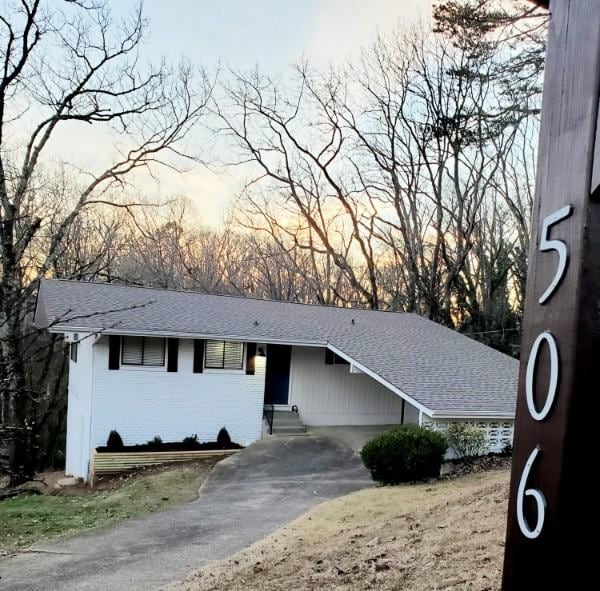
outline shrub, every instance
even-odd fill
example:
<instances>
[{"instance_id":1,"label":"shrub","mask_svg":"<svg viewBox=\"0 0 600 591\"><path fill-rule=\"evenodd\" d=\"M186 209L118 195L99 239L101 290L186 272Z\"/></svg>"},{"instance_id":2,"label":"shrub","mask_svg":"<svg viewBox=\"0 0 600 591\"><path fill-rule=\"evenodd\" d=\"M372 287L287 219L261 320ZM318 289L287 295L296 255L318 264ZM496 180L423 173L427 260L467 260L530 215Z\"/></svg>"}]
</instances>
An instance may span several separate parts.
<instances>
[{"instance_id":1,"label":"shrub","mask_svg":"<svg viewBox=\"0 0 600 591\"><path fill-rule=\"evenodd\" d=\"M185 437L182 441L183 444L193 446L197 444L198 442L198 436L199 435L195 434L193 436L189 436Z\"/></svg>"},{"instance_id":2,"label":"shrub","mask_svg":"<svg viewBox=\"0 0 600 591\"><path fill-rule=\"evenodd\" d=\"M124 445L123 441L120 435L116 430L112 430L109 434L107 441L106 446L110 451L117 451L123 449Z\"/></svg>"},{"instance_id":3,"label":"shrub","mask_svg":"<svg viewBox=\"0 0 600 591\"><path fill-rule=\"evenodd\" d=\"M460 458L471 458L485 454L487 440L487 436L486 432L483 428L459 422L454 422L449 425L446 434L447 440L449 445Z\"/></svg>"},{"instance_id":4,"label":"shrub","mask_svg":"<svg viewBox=\"0 0 600 591\"><path fill-rule=\"evenodd\" d=\"M438 476L443 459L448 447L445 437L440 433L416 426L406 426L385 433L368 441L361 451L361 456L364 463L374 480L387 484L395 484Z\"/></svg>"},{"instance_id":5,"label":"shrub","mask_svg":"<svg viewBox=\"0 0 600 591\"><path fill-rule=\"evenodd\" d=\"M147 442L148 445L153 446L161 446L163 442L161 437L157 435L155 437Z\"/></svg>"},{"instance_id":6,"label":"shrub","mask_svg":"<svg viewBox=\"0 0 600 591\"><path fill-rule=\"evenodd\" d=\"M224 427L220 429L217 438L217 443L219 448L223 449L227 449L231 447L232 442L227 429Z\"/></svg>"}]
</instances>

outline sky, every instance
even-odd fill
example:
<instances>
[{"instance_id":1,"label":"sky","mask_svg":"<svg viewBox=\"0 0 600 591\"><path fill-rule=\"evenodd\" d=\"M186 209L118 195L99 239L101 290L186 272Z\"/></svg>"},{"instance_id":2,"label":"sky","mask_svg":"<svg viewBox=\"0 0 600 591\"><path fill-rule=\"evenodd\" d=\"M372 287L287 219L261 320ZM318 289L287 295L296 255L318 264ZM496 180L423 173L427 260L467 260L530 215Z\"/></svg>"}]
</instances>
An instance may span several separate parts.
<instances>
[{"instance_id":1,"label":"sky","mask_svg":"<svg viewBox=\"0 0 600 591\"><path fill-rule=\"evenodd\" d=\"M313 62L324 64L342 61L351 55L362 45L368 44L379 31L384 33L392 30L401 22L412 22L421 16L429 19L431 0L183 0L145 0L146 14L150 21L152 47L159 52L167 52L172 55L182 54L207 64L220 60L235 68L247 69L256 65L275 74L280 73L304 56Z\"/></svg>"},{"instance_id":2,"label":"sky","mask_svg":"<svg viewBox=\"0 0 600 591\"><path fill-rule=\"evenodd\" d=\"M432 0L145 0L144 7L150 25L143 56L154 61L164 57L176 63L183 57L212 71L219 65L222 69L247 70L258 66L261 72L275 77L286 74L295 63L305 59L315 66L343 63L357 55L361 47L369 44L377 34L388 34L400 26L422 21L430 23ZM188 197L196 207L204 224L213 226L221 223L234 195L238 192L243 183L241 170L228 168L211 169L198 165L182 173L160 170L159 185L144 185L138 189L150 199L180 196ZM95 164L110 151L112 138L84 126L72 126L53 142L53 152L68 161L77 161L83 168ZM113 0L113 10L128 11L135 4L129 0Z\"/></svg>"}]
</instances>

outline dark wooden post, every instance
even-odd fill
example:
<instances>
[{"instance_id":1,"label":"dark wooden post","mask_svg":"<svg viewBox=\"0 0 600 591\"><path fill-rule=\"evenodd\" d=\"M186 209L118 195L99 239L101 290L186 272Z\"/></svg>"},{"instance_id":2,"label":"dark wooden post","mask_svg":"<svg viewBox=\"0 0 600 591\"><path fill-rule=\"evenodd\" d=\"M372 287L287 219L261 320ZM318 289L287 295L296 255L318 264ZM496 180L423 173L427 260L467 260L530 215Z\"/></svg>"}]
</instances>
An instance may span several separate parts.
<instances>
[{"instance_id":1,"label":"dark wooden post","mask_svg":"<svg viewBox=\"0 0 600 591\"><path fill-rule=\"evenodd\" d=\"M597 586L595 562L591 555L596 543L599 493L595 486L600 440L595 431L600 390L600 204L595 193L600 180L600 147L595 152L600 90L600 0L552 0L548 43L537 178L522 347L521 366L503 581L503 591L591 588Z\"/></svg>"}]
</instances>

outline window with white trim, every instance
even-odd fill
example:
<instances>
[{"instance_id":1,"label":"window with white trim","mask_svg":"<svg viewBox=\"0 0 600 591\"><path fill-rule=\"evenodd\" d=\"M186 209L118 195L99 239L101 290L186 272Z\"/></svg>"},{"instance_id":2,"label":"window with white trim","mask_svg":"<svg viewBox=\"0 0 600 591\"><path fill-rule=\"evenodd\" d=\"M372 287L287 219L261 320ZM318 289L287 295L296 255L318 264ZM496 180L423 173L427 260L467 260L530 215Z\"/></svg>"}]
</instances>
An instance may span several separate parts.
<instances>
[{"instance_id":1,"label":"window with white trim","mask_svg":"<svg viewBox=\"0 0 600 591\"><path fill-rule=\"evenodd\" d=\"M243 342L227 341L207 340L205 347L205 359L204 368L209 369L238 370L243 370L244 364L244 346Z\"/></svg>"},{"instance_id":2,"label":"window with white trim","mask_svg":"<svg viewBox=\"0 0 600 591\"><path fill-rule=\"evenodd\" d=\"M165 338L129 336L122 336L121 365L142 366L150 366L157 367L164 366L165 362Z\"/></svg>"}]
</instances>

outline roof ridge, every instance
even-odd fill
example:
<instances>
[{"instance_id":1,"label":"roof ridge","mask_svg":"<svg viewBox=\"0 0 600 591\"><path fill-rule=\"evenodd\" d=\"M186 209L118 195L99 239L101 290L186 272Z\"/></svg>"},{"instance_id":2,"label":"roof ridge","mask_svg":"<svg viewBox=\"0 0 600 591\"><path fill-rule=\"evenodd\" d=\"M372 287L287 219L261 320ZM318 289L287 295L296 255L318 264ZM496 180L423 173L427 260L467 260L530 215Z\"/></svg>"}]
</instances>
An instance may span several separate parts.
<instances>
[{"instance_id":1,"label":"roof ridge","mask_svg":"<svg viewBox=\"0 0 600 591\"><path fill-rule=\"evenodd\" d=\"M113 287L143 289L153 291L169 292L216 297L281 304L286 304L311 307L332 309L356 312L383 313L399 315L409 315L427 319L414 312L406 312L390 310L337 306L332 304L324 304L262 298L251 296L236 295L195 291L183 289L158 287L142 285L79 280L75 279L57 278L43 278L42 282L61 282L71 284L90 285L109 286Z\"/></svg>"}]
</instances>

